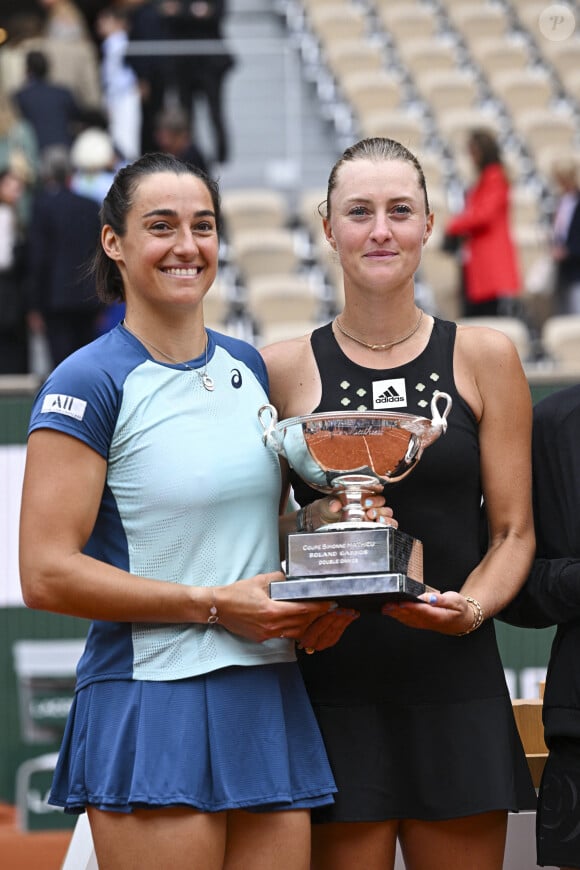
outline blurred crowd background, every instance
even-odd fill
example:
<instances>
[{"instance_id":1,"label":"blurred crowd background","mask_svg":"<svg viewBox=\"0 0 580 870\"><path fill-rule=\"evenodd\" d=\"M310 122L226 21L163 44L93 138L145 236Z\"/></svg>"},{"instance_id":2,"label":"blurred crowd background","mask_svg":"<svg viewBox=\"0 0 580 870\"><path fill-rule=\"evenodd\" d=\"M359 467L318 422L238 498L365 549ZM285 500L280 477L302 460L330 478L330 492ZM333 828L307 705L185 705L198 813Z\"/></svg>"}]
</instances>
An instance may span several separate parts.
<instances>
[{"instance_id":1,"label":"blurred crowd background","mask_svg":"<svg viewBox=\"0 0 580 870\"><path fill-rule=\"evenodd\" d=\"M219 279L206 300L207 324L259 344L304 332L329 319L342 304L339 270L323 237L318 211L330 168L344 147L365 136L389 136L411 147L423 165L436 221L418 276L419 303L430 313L453 319L490 317L512 336L528 369L580 370L580 5L520 0L186 0L23 0L0 3L0 374L45 374L65 356L121 319L123 306L105 309L97 303L86 266L98 240L98 211L116 168L150 150L165 150L201 165L221 182L225 222Z\"/></svg>"}]
</instances>

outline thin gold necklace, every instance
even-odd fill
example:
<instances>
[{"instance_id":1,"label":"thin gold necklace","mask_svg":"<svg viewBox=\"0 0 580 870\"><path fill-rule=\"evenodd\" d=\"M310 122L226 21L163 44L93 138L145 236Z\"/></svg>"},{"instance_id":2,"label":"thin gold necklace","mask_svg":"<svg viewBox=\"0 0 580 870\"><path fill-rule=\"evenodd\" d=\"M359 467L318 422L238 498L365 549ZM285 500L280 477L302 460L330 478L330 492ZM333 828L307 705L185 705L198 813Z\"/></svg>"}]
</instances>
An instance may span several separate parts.
<instances>
[{"instance_id":1,"label":"thin gold necklace","mask_svg":"<svg viewBox=\"0 0 580 870\"><path fill-rule=\"evenodd\" d=\"M126 320L122 320L122 325L135 337L145 345L149 347L168 360L178 365L182 365L185 370L194 371L199 377L205 389L210 392L216 388L213 380L207 373L208 359L208 350L209 338L206 330L205 333L206 340L205 345L205 361L204 368L202 372L186 363L178 360L172 357L138 334L126 324Z\"/></svg>"},{"instance_id":2,"label":"thin gold necklace","mask_svg":"<svg viewBox=\"0 0 580 870\"><path fill-rule=\"evenodd\" d=\"M401 338L382 344L374 344L368 343L363 340L356 337L347 331L340 322L339 317L334 318L336 325L341 333L355 342L373 351L379 351L388 349L396 345L398 345L408 340L418 331L423 315L423 310L420 309L417 321L412 330Z\"/></svg>"}]
</instances>

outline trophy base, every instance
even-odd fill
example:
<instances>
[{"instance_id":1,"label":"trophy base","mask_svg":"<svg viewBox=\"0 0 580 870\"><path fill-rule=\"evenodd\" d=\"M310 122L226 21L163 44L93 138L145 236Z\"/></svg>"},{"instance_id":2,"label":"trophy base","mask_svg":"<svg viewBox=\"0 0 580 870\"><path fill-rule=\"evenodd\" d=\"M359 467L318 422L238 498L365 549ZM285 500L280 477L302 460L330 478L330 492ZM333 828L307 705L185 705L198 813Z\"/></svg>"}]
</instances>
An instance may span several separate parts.
<instances>
[{"instance_id":1,"label":"trophy base","mask_svg":"<svg viewBox=\"0 0 580 870\"><path fill-rule=\"evenodd\" d=\"M332 600L345 607L363 612L380 611L382 605L390 601L415 600L423 593L435 590L423 583L400 573L380 573L382 574L305 577L270 583L270 596L273 600L288 601L315 600Z\"/></svg>"}]
</instances>

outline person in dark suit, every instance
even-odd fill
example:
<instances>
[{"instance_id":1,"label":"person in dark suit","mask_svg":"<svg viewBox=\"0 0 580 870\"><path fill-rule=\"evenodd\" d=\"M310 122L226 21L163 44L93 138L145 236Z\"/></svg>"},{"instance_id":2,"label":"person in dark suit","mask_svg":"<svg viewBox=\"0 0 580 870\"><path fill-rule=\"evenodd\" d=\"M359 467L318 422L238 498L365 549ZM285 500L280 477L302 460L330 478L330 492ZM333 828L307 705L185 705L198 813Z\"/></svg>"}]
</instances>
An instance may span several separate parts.
<instances>
[{"instance_id":1,"label":"person in dark suit","mask_svg":"<svg viewBox=\"0 0 580 870\"><path fill-rule=\"evenodd\" d=\"M580 835L578 797L580 793L580 671L578 667L580 648L580 453L578 438L580 427L580 383L548 395L535 405L533 429L533 500L536 535L536 555L528 580L516 597L499 616L501 620L520 627L535 628L557 627L550 655L543 704L544 738L549 751L541 781L538 800L536 834L537 859L539 866L559 867L563 870L580 866Z\"/></svg>"},{"instance_id":2,"label":"person in dark suit","mask_svg":"<svg viewBox=\"0 0 580 870\"><path fill-rule=\"evenodd\" d=\"M218 163L224 163L228 160L230 151L224 108L224 85L227 73L234 67L234 58L224 45L209 51L203 50L198 54L177 55L174 64L176 84L179 100L186 113L194 115L194 102L199 96L206 101L214 133L215 149L211 159ZM223 23L227 10L225 0L161 0L160 9L165 21L171 39L223 42Z\"/></svg>"},{"instance_id":3,"label":"person in dark suit","mask_svg":"<svg viewBox=\"0 0 580 870\"><path fill-rule=\"evenodd\" d=\"M553 221L551 253L555 264L555 314L580 314L580 186L578 180L578 162L574 156L561 156L553 163L552 176L559 193Z\"/></svg>"},{"instance_id":4,"label":"person in dark suit","mask_svg":"<svg viewBox=\"0 0 580 870\"><path fill-rule=\"evenodd\" d=\"M65 87L51 83L49 79L49 63L45 53L36 50L28 52L26 59L27 82L13 94L13 99L20 113L34 128L40 152L50 146L59 145L70 147L77 129L83 118L83 113L71 91Z\"/></svg>"},{"instance_id":5,"label":"person in dark suit","mask_svg":"<svg viewBox=\"0 0 580 870\"><path fill-rule=\"evenodd\" d=\"M69 188L70 164L66 150L61 147L52 147L45 152L42 171L43 183L34 200L28 239L26 285L28 308L28 325L32 332L46 335L52 363L55 366L71 353L95 338L98 318L102 305L97 301L93 277L89 276L87 267L92 258L100 237L99 205L92 199L75 193Z\"/></svg>"}]
</instances>

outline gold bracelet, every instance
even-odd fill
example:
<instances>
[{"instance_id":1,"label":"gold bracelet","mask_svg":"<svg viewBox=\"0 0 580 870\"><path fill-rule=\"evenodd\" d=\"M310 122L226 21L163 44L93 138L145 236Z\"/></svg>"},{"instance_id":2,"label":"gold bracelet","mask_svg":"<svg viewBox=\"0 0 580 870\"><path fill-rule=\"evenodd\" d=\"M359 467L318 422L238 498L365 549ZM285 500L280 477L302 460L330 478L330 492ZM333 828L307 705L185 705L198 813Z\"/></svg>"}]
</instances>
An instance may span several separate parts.
<instances>
[{"instance_id":1,"label":"gold bracelet","mask_svg":"<svg viewBox=\"0 0 580 870\"><path fill-rule=\"evenodd\" d=\"M470 634L481 626L484 621L485 617L484 611L479 601L470 596L466 596L466 600L472 609L474 617L472 624L467 630L458 634L457 636L464 636Z\"/></svg>"},{"instance_id":2,"label":"gold bracelet","mask_svg":"<svg viewBox=\"0 0 580 870\"><path fill-rule=\"evenodd\" d=\"M208 616L207 623L211 625L215 624L219 621L219 617L216 603L215 592L212 591L211 604L209 611L210 615Z\"/></svg>"}]
</instances>

